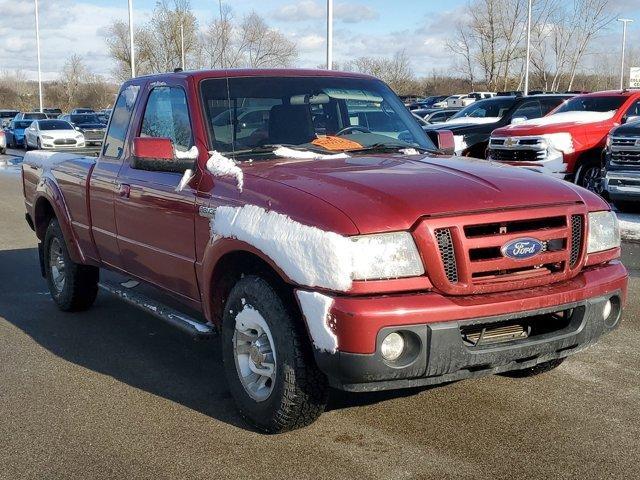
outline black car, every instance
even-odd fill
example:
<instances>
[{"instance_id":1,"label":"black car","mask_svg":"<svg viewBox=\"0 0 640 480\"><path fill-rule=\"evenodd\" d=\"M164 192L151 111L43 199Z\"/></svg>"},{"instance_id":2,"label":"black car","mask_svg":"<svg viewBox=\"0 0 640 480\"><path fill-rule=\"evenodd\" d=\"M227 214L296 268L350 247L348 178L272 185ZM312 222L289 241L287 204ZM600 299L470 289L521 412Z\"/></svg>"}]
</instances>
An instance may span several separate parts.
<instances>
[{"instance_id":1,"label":"black car","mask_svg":"<svg viewBox=\"0 0 640 480\"><path fill-rule=\"evenodd\" d=\"M43 113L45 113L48 119L56 119L63 113L61 109L59 108L43 108Z\"/></svg>"},{"instance_id":2,"label":"black car","mask_svg":"<svg viewBox=\"0 0 640 480\"><path fill-rule=\"evenodd\" d=\"M0 109L0 128L7 126L11 121L14 117L20 113L19 111L15 110Z\"/></svg>"},{"instance_id":3,"label":"black car","mask_svg":"<svg viewBox=\"0 0 640 480\"><path fill-rule=\"evenodd\" d=\"M445 95L443 96L430 96L426 98L418 100L409 104L408 107L410 110L423 109L427 109L432 108L434 104L443 100L448 97Z\"/></svg>"},{"instance_id":4,"label":"black car","mask_svg":"<svg viewBox=\"0 0 640 480\"><path fill-rule=\"evenodd\" d=\"M640 119L636 119L630 122L614 128L607 139L607 146L605 150L605 159L603 177L603 189L607 192L612 203L621 211L640 210Z\"/></svg>"},{"instance_id":5,"label":"black car","mask_svg":"<svg viewBox=\"0 0 640 480\"><path fill-rule=\"evenodd\" d=\"M72 114L94 114L95 112L95 110L90 108L75 108L69 113Z\"/></svg>"},{"instance_id":6,"label":"black car","mask_svg":"<svg viewBox=\"0 0 640 480\"><path fill-rule=\"evenodd\" d=\"M449 130L453 132L456 146L456 154L479 158L485 158L485 153L491 133L495 129L511 124L544 116L571 97L571 95L558 94L558 95L502 96L477 101L460 110L445 122L426 127L426 131Z\"/></svg>"},{"instance_id":7,"label":"black car","mask_svg":"<svg viewBox=\"0 0 640 480\"><path fill-rule=\"evenodd\" d=\"M427 109L421 109L413 110L412 113L424 119L427 123L432 124L444 122L461 110L459 109L452 109L432 108Z\"/></svg>"},{"instance_id":8,"label":"black car","mask_svg":"<svg viewBox=\"0 0 640 480\"><path fill-rule=\"evenodd\" d=\"M106 124L101 121L95 113L85 114L72 114L61 115L60 120L64 120L72 124L78 130L82 132L85 137L85 141L87 145L101 145L105 134Z\"/></svg>"}]
</instances>

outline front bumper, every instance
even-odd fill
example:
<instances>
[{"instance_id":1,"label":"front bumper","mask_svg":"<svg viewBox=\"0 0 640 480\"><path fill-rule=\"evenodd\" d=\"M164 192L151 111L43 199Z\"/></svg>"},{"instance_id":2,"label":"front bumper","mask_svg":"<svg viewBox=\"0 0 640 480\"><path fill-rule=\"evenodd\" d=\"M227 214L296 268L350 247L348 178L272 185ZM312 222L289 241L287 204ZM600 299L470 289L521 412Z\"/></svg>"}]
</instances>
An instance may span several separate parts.
<instances>
[{"instance_id":1,"label":"front bumper","mask_svg":"<svg viewBox=\"0 0 640 480\"><path fill-rule=\"evenodd\" d=\"M604 190L608 192L611 199L615 200L630 201L640 201L640 170L635 171L615 170L606 171L604 178Z\"/></svg>"},{"instance_id":2,"label":"front bumper","mask_svg":"<svg viewBox=\"0 0 640 480\"><path fill-rule=\"evenodd\" d=\"M615 261L606 265L586 269L576 277L563 283L514 292L462 297L444 296L434 293L368 298L336 297L331 313L335 320L338 348L335 355L315 350L316 362L334 387L350 391L371 391L429 385L532 367L540 363L570 355L596 342L601 336L617 327L627 290L627 272L620 262ZM501 343L471 346L463 339L462 330L468 327L475 328L498 323L537 322L539 318L546 322L543 333ZM392 331L399 331L408 341L410 354L394 363L385 361L380 354L381 341ZM571 315L555 328L550 314L571 311ZM614 312L605 320L602 313L605 302L613 298Z\"/></svg>"}]
</instances>

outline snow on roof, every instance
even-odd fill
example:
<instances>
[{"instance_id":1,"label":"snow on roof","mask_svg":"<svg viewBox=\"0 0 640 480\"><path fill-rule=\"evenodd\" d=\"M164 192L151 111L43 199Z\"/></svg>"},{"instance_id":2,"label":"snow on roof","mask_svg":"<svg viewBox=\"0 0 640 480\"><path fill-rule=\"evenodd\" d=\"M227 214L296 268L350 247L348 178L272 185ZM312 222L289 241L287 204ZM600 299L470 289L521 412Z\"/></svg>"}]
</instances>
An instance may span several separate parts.
<instances>
[{"instance_id":1,"label":"snow on roof","mask_svg":"<svg viewBox=\"0 0 640 480\"><path fill-rule=\"evenodd\" d=\"M56 152L39 150L37 151L30 151L26 152L23 159L23 163L38 168L50 168L55 165L62 162L72 160L77 160L80 156L78 154L70 152Z\"/></svg>"}]
</instances>

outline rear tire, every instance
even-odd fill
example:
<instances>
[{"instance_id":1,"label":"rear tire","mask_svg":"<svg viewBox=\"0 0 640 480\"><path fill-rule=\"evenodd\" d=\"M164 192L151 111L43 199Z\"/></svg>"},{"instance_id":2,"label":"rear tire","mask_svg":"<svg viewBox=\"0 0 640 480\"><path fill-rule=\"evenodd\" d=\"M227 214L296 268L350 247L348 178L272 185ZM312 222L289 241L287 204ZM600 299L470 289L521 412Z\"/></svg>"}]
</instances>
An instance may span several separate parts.
<instances>
[{"instance_id":1,"label":"rear tire","mask_svg":"<svg viewBox=\"0 0 640 480\"><path fill-rule=\"evenodd\" d=\"M80 311L88 309L95 301L98 291L99 271L98 267L78 264L70 259L64 238L58 222L55 218L50 222L45 234L44 245L44 257L46 278L50 293L57 306L63 311Z\"/></svg>"},{"instance_id":2,"label":"rear tire","mask_svg":"<svg viewBox=\"0 0 640 480\"><path fill-rule=\"evenodd\" d=\"M564 362L565 358L560 358L544 362L539 364L533 367L527 368L520 370L516 370L502 373L501 375L508 377L515 378L526 378L539 375L550 371L560 366Z\"/></svg>"},{"instance_id":3,"label":"rear tire","mask_svg":"<svg viewBox=\"0 0 640 480\"><path fill-rule=\"evenodd\" d=\"M269 282L260 276L248 275L239 280L232 289L225 306L222 327L222 349L224 368L230 390L241 415L258 429L268 433L278 433L304 427L314 422L324 410L328 394L327 378L316 366L303 324L290 300ZM254 377L263 368L273 369L274 374ZM241 317L239 313L249 313Z\"/></svg>"}]
</instances>

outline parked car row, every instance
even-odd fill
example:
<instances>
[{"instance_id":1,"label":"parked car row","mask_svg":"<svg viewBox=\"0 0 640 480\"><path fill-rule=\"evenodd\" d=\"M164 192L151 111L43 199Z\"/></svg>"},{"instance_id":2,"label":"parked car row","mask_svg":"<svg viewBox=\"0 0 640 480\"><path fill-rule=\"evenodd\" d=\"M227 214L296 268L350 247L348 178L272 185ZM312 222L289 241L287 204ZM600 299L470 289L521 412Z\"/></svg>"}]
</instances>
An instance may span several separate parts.
<instances>
[{"instance_id":1,"label":"parked car row","mask_svg":"<svg viewBox=\"0 0 640 480\"><path fill-rule=\"evenodd\" d=\"M111 110L107 109L97 112L89 108L75 108L68 114L64 114L60 109L52 108L46 108L41 112L21 112L10 110L0 110L0 122L2 122L3 138L8 148L43 149L53 148L57 149L82 148L86 146L102 144Z\"/></svg>"}]
</instances>

